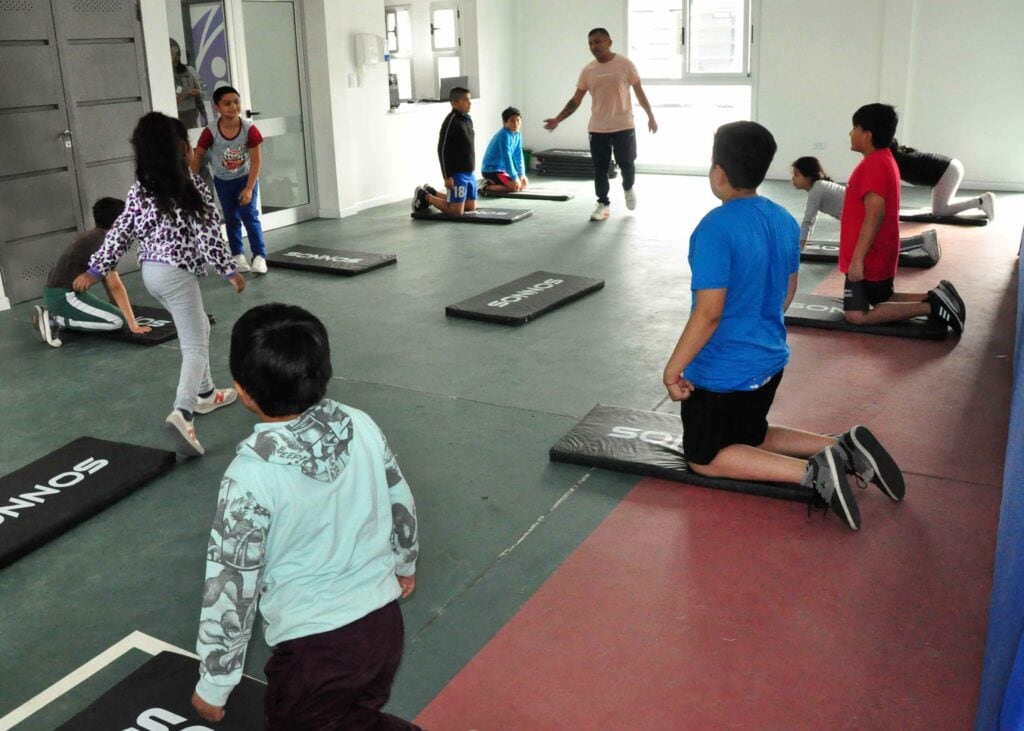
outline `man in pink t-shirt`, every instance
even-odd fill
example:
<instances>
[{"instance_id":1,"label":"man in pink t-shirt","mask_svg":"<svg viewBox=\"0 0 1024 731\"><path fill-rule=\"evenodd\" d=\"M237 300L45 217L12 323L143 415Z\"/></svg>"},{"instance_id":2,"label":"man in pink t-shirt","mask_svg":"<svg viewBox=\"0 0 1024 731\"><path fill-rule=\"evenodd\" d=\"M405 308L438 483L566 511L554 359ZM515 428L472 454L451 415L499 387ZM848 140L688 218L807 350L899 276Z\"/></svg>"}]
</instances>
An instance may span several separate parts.
<instances>
[{"instance_id":1,"label":"man in pink t-shirt","mask_svg":"<svg viewBox=\"0 0 1024 731\"><path fill-rule=\"evenodd\" d=\"M594 172L595 190L598 202L590 220L605 221L610 215L608 194L610 187L608 173L613 151L616 162L621 170L626 206L629 210L635 209L637 201L633 188L635 177L636 139L630 94L630 87L648 116L648 128L653 134L658 128L649 103L642 88L639 74L633 63L627 57L611 52L612 39L605 28L595 28L588 33L589 48L595 59L584 68L580 75L574 95L556 117L544 120L545 129L551 131L576 111L588 90L592 98L592 111L588 128Z\"/></svg>"},{"instance_id":2,"label":"man in pink t-shirt","mask_svg":"<svg viewBox=\"0 0 1024 731\"><path fill-rule=\"evenodd\" d=\"M872 325L901 321L924 315L945 323L958 335L962 333L966 316L965 304L953 284L943 279L936 288L924 293L907 293L893 292L900 247L900 235L898 218L900 203L900 175L889 146L895 135L898 117L893 106L876 103L863 106L853 114L850 149L863 155L863 159L854 170L847 185L841 217L839 270L846 275L844 291L844 312L846 321L855 325Z\"/></svg>"}]
</instances>

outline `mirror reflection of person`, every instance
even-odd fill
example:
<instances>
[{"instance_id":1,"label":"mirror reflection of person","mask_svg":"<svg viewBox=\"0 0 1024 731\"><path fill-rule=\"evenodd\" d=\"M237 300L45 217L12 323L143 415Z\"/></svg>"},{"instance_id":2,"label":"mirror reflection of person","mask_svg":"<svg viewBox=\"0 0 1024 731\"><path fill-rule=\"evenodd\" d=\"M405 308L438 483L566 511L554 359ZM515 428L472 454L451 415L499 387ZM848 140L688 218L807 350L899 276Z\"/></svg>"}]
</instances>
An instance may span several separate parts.
<instances>
[{"instance_id":1,"label":"mirror reflection of person","mask_svg":"<svg viewBox=\"0 0 1024 731\"><path fill-rule=\"evenodd\" d=\"M196 71L182 62L180 46L174 39L170 39L170 53L174 78L178 118L190 129L206 125L204 102L204 93L202 83Z\"/></svg>"}]
</instances>

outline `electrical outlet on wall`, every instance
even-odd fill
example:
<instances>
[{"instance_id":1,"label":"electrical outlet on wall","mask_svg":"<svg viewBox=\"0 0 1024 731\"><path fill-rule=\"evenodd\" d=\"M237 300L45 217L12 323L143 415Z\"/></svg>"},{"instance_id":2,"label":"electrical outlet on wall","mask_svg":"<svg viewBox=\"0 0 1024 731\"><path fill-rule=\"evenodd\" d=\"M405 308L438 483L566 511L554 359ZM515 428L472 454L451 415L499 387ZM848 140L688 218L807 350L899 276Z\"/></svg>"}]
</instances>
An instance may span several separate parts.
<instances>
[{"instance_id":1,"label":"electrical outlet on wall","mask_svg":"<svg viewBox=\"0 0 1024 731\"><path fill-rule=\"evenodd\" d=\"M824 142L814 142L812 146L813 150L824 150L826 146Z\"/></svg>"}]
</instances>

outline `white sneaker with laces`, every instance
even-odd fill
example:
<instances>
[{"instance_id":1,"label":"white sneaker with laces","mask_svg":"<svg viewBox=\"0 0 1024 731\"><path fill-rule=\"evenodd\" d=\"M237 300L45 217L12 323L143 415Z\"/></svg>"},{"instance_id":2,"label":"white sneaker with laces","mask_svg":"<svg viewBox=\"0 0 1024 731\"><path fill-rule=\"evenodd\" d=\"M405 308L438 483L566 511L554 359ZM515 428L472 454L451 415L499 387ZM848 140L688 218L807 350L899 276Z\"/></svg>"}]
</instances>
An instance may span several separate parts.
<instances>
[{"instance_id":1,"label":"white sneaker with laces","mask_svg":"<svg viewBox=\"0 0 1024 731\"><path fill-rule=\"evenodd\" d=\"M980 206L988 219L990 221L994 220L996 212L995 209L995 198L992 192L987 192L980 196Z\"/></svg>"},{"instance_id":2,"label":"white sneaker with laces","mask_svg":"<svg viewBox=\"0 0 1024 731\"><path fill-rule=\"evenodd\" d=\"M251 268L244 254L240 254L234 256L236 267L238 272L243 273L247 273L251 271Z\"/></svg>"},{"instance_id":3,"label":"white sneaker with laces","mask_svg":"<svg viewBox=\"0 0 1024 731\"><path fill-rule=\"evenodd\" d=\"M42 341L54 348L58 348L62 346L62 342L59 338L55 336L55 330L48 309L38 305L33 308L32 323L38 338Z\"/></svg>"},{"instance_id":4,"label":"white sneaker with laces","mask_svg":"<svg viewBox=\"0 0 1024 731\"><path fill-rule=\"evenodd\" d=\"M172 441L176 452L187 457L202 456L206 451L198 441L193 423L187 420L176 407L166 418L163 427L164 434Z\"/></svg>"},{"instance_id":5,"label":"white sneaker with laces","mask_svg":"<svg viewBox=\"0 0 1024 731\"><path fill-rule=\"evenodd\" d=\"M237 391L233 388L226 388L222 389L216 389L208 396L204 398L198 398L194 409L194 413L205 414L209 413L221 407L233 403L237 398Z\"/></svg>"},{"instance_id":6,"label":"white sneaker with laces","mask_svg":"<svg viewBox=\"0 0 1024 731\"><path fill-rule=\"evenodd\" d=\"M590 220L595 221L602 221L608 219L610 215L610 208L606 204L598 203L590 217Z\"/></svg>"},{"instance_id":7,"label":"white sneaker with laces","mask_svg":"<svg viewBox=\"0 0 1024 731\"><path fill-rule=\"evenodd\" d=\"M251 264L251 272L258 274L266 274L268 270L267 264L265 258L258 255L253 257Z\"/></svg>"},{"instance_id":8,"label":"white sneaker with laces","mask_svg":"<svg viewBox=\"0 0 1024 731\"><path fill-rule=\"evenodd\" d=\"M637 196L634 188L629 190L625 191L625 200L626 208L631 211L636 209L637 203Z\"/></svg>"}]
</instances>

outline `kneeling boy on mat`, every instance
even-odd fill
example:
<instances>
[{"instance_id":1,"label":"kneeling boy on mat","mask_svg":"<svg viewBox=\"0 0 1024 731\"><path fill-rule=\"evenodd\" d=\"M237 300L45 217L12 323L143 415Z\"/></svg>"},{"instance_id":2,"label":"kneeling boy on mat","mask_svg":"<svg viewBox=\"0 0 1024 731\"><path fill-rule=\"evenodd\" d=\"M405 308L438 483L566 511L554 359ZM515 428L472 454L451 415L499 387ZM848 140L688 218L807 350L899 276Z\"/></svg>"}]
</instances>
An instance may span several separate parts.
<instances>
[{"instance_id":1,"label":"kneeling boy on mat","mask_svg":"<svg viewBox=\"0 0 1024 731\"><path fill-rule=\"evenodd\" d=\"M62 343L58 334L58 328L88 332L107 332L119 330L126 325L132 333L142 334L152 329L137 323L127 292L117 271L113 270L106 274L102 280L110 301L104 301L86 292L76 292L71 285L76 277L89 268L89 260L102 244L108 230L124 209L125 201L106 197L97 200L92 209L95 227L75 239L61 255L44 288L44 306L35 306L32 322L40 339L53 347L60 347Z\"/></svg>"},{"instance_id":2,"label":"kneeling boy on mat","mask_svg":"<svg viewBox=\"0 0 1024 731\"><path fill-rule=\"evenodd\" d=\"M709 187L723 204L706 215L691 235L688 259L692 273L692 303L690 316L664 370L663 381L672 400L682 402L683 451L691 469L700 475L737 480L797 483L813 488L821 499L853 531L861 527L858 507L846 474L874 483L893 500L901 500L905 492L903 476L895 462L866 427L856 426L837 438L769 424L766 418L789 358L783 314L796 292L799 264L799 227L795 219L779 205L756 194L777 149L773 136L762 125L744 121L720 126L714 137Z\"/></svg>"},{"instance_id":3,"label":"kneeling boy on mat","mask_svg":"<svg viewBox=\"0 0 1024 731\"><path fill-rule=\"evenodd\" d=\"M472 120L469 114L471 107L471 96L468 88L456 87L451 90L449 97L452 109L443 122L440 130L437 151L448 197L441 196L437 190L429 185L416 186L412 203L413 212L426 211L431 204L447 215L458 216L476 209L477 187L473 172L475 168L475 134Z\"/></svg>"},{"instance_id":4,"label":"kneeling boy on mat","mask_svg":"<svg viewBox=\"0 0 1024 731\"><path fill-rule=\"evenodd\" d=\"M359 728L417 729L414 725L382 712L401 658L404 638L402 614L397 600L414 592L419 533L412 494L382 431L366 413L324 397L333 372L327 330L317 318L299 307L275 303L252 308L236 322L231 337L230 366L240 400L260 418L251 435L240 443L222 481L206 556L206 574L197 646L202 668L192 704L207 721L221 721L229 694L239 682L257 609L263 615L264 636L274 650L265 668L267 683L265 714L268 729Z\"/></svg>"},{"instance_id":5,"label":"kneeling boy on mat","mask_svg":"<svg viewBox=\"0 0 1024 731\"><path fill-rule=\"evenodd\" d=\"M852 117L853 126L849 134L851 150L862 154L863 158L850 176L842 208L838 270L846 275L843 306L846 321L854 325L873 325L902 321L924 315L946 324L958 335L963 332L966 315L965 303L951 282L942 279L937 287L925 293L902 293L893 291L900 251L899 219L900 197L900 176L898 167L889 146L896 132L898 117L893 106L874 103L860 107Z\"/></svg>"},{"instance_id":6,"label":"kneeling boy on mat","mask_svg":"<svg viewBox=\"0 0 1024 731\"><path fill-rule=\"evenodd\" d=\"M523 191L529 183L526 176L520 129L522 120L520 111L512 106L502 111L503 126L492 138L487 147L482 164L482 175L486 182L485 191L491 193L506 193Z\"/></svg>"}]
</instances>

